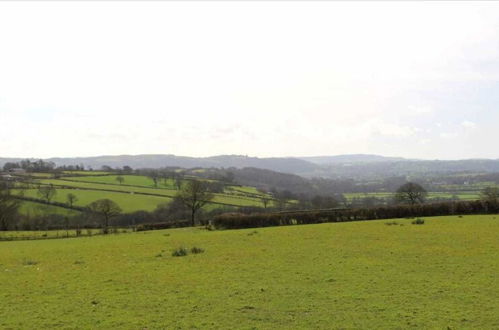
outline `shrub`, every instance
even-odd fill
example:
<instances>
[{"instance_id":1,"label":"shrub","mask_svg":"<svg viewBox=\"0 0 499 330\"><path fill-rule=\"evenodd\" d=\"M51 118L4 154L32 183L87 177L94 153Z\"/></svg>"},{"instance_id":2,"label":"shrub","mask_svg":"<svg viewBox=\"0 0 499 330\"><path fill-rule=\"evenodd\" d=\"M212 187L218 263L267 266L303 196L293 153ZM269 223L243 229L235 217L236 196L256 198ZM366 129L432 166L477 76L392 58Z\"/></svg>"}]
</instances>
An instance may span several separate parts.
<instances>
[{"instance_id":1,"label":"shrub","mask_svg":"<svg viewBox=\"0 0 499 330\"><path fill-rule=\"evenodd\" d=\"M199 254L204 252L205 250L201 248L197 247L193 247L191 250L191 253L195 254Z\"/></svg>"},{"instance_id":2,"label":"shrub","mask_svg":"<svg viewBox=\"0 0 499 330\"><path fill-rule=\"evenodd\" d=\"M172 256L176 257L185 256L188 254L188 250L185 248L181 247L176 249L172 252Z\"/></svg>"},{"instance_id":3,"label":"shrub","mask_svg":"<svg viewBox=\"0 0 499 330\"><path fill-rule=\"evenodd\" d=\"M399 224L395 221L388 221L390 222L385 222L385 225L391 226L392 225L397 225Z\"/></svg>"},{"instance_id":4,"label":"shrub","mask_svg":"<svg viewBox=\"0 0 499 330\"><path fill-rule=\"evenodd\" d=\"M420 218L418 218L414 220L410 223L417 225L421 225L425 223L425 220Z\"/></svg>"}]
</instances>

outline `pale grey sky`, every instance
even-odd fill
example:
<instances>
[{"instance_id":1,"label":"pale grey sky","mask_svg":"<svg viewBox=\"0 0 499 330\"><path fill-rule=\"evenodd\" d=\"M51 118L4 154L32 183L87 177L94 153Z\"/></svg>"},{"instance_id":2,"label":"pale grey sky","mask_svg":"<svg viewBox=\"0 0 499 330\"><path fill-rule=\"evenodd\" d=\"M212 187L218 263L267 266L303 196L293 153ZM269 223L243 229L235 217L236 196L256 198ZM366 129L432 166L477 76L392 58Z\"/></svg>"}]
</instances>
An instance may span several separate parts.
<instances>
[{"instance_id":1,"label":"pale grey sky","mask_svg":"<svg viewBox=\"0 0 499 330\"><path fill-rule=\"evenodd\" d=\"M499 136L499 2L92 2L0 2L0 157L90 156L108 154L172 153L177 155L204 156L222 154L245 154L255 156L300 156L368 153L416 158L452 159L482 157L499 158L496 142Z\"/></svg>"}]
</instances>

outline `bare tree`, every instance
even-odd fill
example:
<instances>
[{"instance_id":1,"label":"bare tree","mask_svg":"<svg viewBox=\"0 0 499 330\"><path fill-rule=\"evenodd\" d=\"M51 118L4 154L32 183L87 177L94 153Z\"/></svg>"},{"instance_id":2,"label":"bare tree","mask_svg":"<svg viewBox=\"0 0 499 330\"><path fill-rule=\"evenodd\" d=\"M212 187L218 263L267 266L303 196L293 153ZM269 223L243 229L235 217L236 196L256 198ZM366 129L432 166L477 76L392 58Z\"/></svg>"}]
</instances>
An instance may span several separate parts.
<instances>
[{"instance_id":1,"label":"bare tree","mask_svg":"<svg viewBox=\"0 0 499 330\"><path fill-rule=\"evenodd\" d=\"M395 201L402 203L407 203L412 205L424 202L427 196L427 192L421 185L411 182L407 182L409 183L404 184L398 188L395 197Z\"/></svg>"},{"instance_id":2,"label":"bare tree","mask_svg":"<svg viewBox=\"0 0 499 330\"><path fill-rule=\"evenodd\" d=\"M68 193L66 196L66 198L68 205L72 208L74 203L79 200L78 199L77 196L72 193Z\"/></svg>"},{"instance_id":3,"label":"bare tree","mask_svg":"<svg viewBox=\"0 0 499 330\"><path fill-rule=\"evenodd\" d=\"M121 186L125 180L125 178L123 176L119 175L116 177L116 181L118 181Z\"/></svg>"},{"instance_id":4,"label":"bare tree","mask_svg":"<svg viewBox=\"0 0 499 330\"><path fill-rule=\"evenodd\" d=\"M184 184L177 194L176 198L178 198L184 205L190 209L191 213L191 225L195 227L195 216L199 209L208 203L213 199L214 195L210 192L206 183L198 180L191 180Z\"/></svg>"},{"instance_id":5,"label":"bare tree","mask_svg":"<svg viewBox=\"0 0 499 330\"><path fill-rule=\"evenodd\" d=\"M161 170L160 175L163 180L163 183L166 188L169 179L173 176L171 171L164 169L165 170Z\"/></svg>"},{"instance_id":6,"label":"bare tree","mask_svg":"<svg viewBox=\"0 0 499 330\"><path fill-rule=\"evenodd\" d=\"M499 207L499 188L495 187L485 187L481 192L480 197L486 208L489 212L497 212L497 211Z\"/></svg>"},{"instance_id":7,"label":"bare tree","mask_svg":"<svg viewBox=\"0 0 499 330\"><path fill-rule=\"evenodd\" d=\"M16 221L18 210L21 204L21 200L17 199L11 194L10 187L7 183L0 182L0 231L4 231L9 229L12 224Z\"/></svg>"},{"instance_id":8,"label":"bare tree","mask_svg":"<svg viewBox=\"0 0 499 330\"><path fill-rule=\"evenodd\" d=\"M177 190L181 190L182 188L182 175L178 173L174 172L174 183Z\"/></svg>"},{"instance_id":9,"label":"bare tree","mask_svg":"<svg viewBox=\"0 0 499 330\"><path fill-rule=\"evenodd\" d=\"M109 223L112 218L118 216L123 210L113 201L109 199L101 199L95 201L88 205L88 209L93 213L101 217L103 233L108 235L109 229Z\"/></svg>"},{"instance_id":10,"label":"bare tree","mask_svg":"<svg viewBox=\"0 0 499 330\"><path fill-rule=\"evenodd\" d=\"M483 189L480 194L481 200L491 202L495 202L499 201L499 188L495 187L487 187Z\"/></svg>"},{"instance_id":11,"label":"bare tree","mask_svg":"<svg viewBox=\"0 0 499 330\"><path fill-rule=\"evenodd\" d=\"M160 176L158 172L156 171L151 171L148 175L149 178L153 181L154 187L158 188L158 183Z\"/></svg>"},{"instance_id":12,"label":"bare tree","mask_svg":"<svg viewBox=\"0 0 499 330\"><path fill-rule=\"evenodd\" d=\"M44 199L49 204L52 199L57 193L56 189L55 188L52 184L48 185L40 185L37 192L38 196L39 196Z\"/></svg>"}]
</instances>

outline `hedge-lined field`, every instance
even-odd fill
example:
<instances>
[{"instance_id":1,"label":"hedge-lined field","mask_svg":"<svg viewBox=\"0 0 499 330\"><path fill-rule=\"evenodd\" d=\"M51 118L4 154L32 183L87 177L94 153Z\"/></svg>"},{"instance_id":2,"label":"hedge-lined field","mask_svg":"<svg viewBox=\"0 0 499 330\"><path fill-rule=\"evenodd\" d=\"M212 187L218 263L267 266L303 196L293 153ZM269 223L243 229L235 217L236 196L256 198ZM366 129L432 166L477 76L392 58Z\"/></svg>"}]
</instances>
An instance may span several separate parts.
<instances>
[{"instance_id":1,"label":"hedge-lined field","mask_svg":"<svg viewBox=\"0 0 499 330\"><path fill-rule=\"evenodd\" d=\"M147 187L154 188L155 186L153 180L147 177L138 175L124 175L120 176L124 179L123 185L130 185ZM116 179L118 175L106 175L104 176L89 176L71 177L72 180L78 181L99 183L116 184L120 184ZM170 179L166 180L166 185L164 180L159 178L158 183L158 188L165 188L174 189L175 185L174 180Z\"/></svg>"},{"instance_id":2,"label":"hedge-lined field","mask_svg":"<svg viewBox=\"0 0 499 330\"><path fill-rule=\"evenodd\" d=\"M157 188L153 188L153 181L148 177L136 175L123 175L126 181L121 184L115 180L117 176L104 172L88 172L78 171L70 173L78 174L78 176L67 176L57 179L41 176L37 177L37 172L32 175L36 178L32 183L32 189L23 189L25 197L36 199L41 199L35 188L37 184L52 185L56 188L57 193L53 200L54 202L63 203L67 202L66 194L71 193L77 196L78 200L73 204L77 207L84 207L98 199L108 198L116 202L122 209L126 213L138 211L153 211L158 205L171 202L178 192L172 179L168 180L166 186L161 179ZM244 194L244 191L254 193L255 189L251 187L241 187L233 186L240 190L228 189L226 193L216 193L211 203L207 204L203 209L207 212L217 208L238 207L262 207L263 203L258 195ZM23 215L42 214L45 209L45 214L52 213L65 215L72 211L56 206L24 201L20 211Z\"/></svg>"},{"instance_id":3,"label":"hedge-lined field","mask_svg":"<svg viewBox=\"0 0 499 330\"><path fill-rule=\"evenodd\" d=\"M36 202L27 201L23 201L20 207L19 213L26 215L35 216L47 214L58 214L68 216L77 215L78 211L52 205L48 205Z\"/></svg>"},{"instance_id":4,"label":"hedge-lined field","mask_svg":"<svg viewBox=\"0 0 499 330\"><path fill-rule=\"evenodd\" d=\"M395 220L396 225L385 226L386 220L362 222L279 227L226 231L210 231L192 228L57 240L11 242L0 242L0 309L2 313L0 328L112 328L149 329L179 328L310 329L499 329L499 288L496 277L499 271L499 216L477 216L425 218L425 225L411 225L410 220ZM182 246L203 248L204 253L172 258L172 250Z\"/></svg>"},{"instance_id":5,"label":"hedge-lined field","mask_svg":"<svg viewBox=\"0 0 499 330\"><path fill-rule=\"evenodd\" d=\"M475 200L480 198L480 191L471 191L461 190L463 191L445 192L428 192L428 199L442 198L447 199L456 197L460 200ZM388 200L392 200L395 194L390 192L375 192L371 193L345 193L344 195L347 200L351 201L356 198L362 198L373 197Z\"/></svg>"},{"instance_id":6,"label":"hedge-lined field","mask_svg":"<svg viewBox=\"0 0 499 330\"><path fill-rule=\"evenodd\" d=\"M124 193L104 191L92 190L60 189L56 189L57 193L53 200L56 202L66 203L67 199L67 194L71 193L77 196L78 200L73 205L84 207L96 200L105 198L110 199L117 203L125 213L141 210L152 211L160 204L170 202L172 198L157 196L150 196L135 194ZM40 198L37 193L37 189L24 189L24 196L34 198Z\"/></svg>"}]
</instances>

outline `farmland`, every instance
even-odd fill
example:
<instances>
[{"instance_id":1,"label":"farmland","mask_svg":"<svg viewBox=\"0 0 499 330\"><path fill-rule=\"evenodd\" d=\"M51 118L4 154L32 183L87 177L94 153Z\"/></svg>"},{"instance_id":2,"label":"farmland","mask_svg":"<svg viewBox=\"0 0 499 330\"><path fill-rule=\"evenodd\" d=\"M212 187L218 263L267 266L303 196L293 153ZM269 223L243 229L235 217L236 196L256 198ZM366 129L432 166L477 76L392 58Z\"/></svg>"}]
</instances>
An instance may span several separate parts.
<instances>
[{"instance_id":1,"label":"farmland","mask_svg":"<svg viewBox=\"0 0 499 330\"><path fill-rule=\"evenodd\" d=\"M399 329L403 328L468 329L498 329L499 289L496 276L499 270L499 216L477 216L426 218L425 225L411 225L409 218L395 220L396 225L387 226L384 221L374 221L218 231L189 228L57 240L0 242L0 292L1 328L210 328L330 328ZM172 250L182 246L188 248L196 246L205 249L204 253L179 257L171 257Z\"/></svg>"},{"instance_id":2,"label":"farmland","mask_svg":"<svg viewBox=\"0 0 499 330\"><path fill-rule=\"evenodd\" d=\"M445 199L468 200L475 200L480 198L480 191L472 191L461 190L457 191L449 192L444 191L440 192L428 192L428 200L437 199ZM388 201L392 200L395 194L391 192L373 192L371 193L345 193L344 195L346 199L350 201L356 198L362 198L373 197L382 199Z\"/></svg>"},{"instance_id":3,"label":"farmland","mask_svg":"<svg viewBox=\"0 0 499 330\"><path fill-rule=\"evenodd\" d=\"M106 198L113 200L126 213L138 211L152 211L162 204L169 203L178 191L176 184L173 179L163 180L158 180L157 185L149 177L138 175L122 175L124 182L120 183L116 180L117 175L105 172L72 171L74 172L66 172L62 178L51 178L43 173L29 174L32 178L32 185L53 185L57 192L53 202L66 203L67 194L71 193L76 196L77 200L73 205L77 207L83 207L96 200ZM204 210L212 210L216 208L224 208L250 206L262 207L261 194L252 187L227 186L223 192L215 193L213 198L209 204L205 206ZM33 186L31 189L18 189L17 193L29 198L31 202L23 202L28 205L22 207L20 211L24 214L34 214L35 208L39 214L44 210L48 213L66 214L63 208L50 205L36 208L37 200L41 200Z\"/></svg>"}]
</instances>

